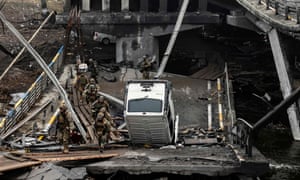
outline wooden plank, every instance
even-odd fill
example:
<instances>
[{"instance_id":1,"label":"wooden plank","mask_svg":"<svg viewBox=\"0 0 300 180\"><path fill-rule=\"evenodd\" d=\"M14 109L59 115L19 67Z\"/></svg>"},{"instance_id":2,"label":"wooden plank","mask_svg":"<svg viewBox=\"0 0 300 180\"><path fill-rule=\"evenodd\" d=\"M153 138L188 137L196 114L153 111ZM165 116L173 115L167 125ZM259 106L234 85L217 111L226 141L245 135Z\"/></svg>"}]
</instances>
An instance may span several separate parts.
<instances>
[{"instance_id":1,"label":"wooden plank","mask_svg":"<svg viewBox=\"0 0 300 180\"><path fill-rule=\"evenodd\" d=\"M43 162L37 161L30 161L22 162L9 159L6 158L2 156L0 156L0 173L2 173L6 171L13 170L21 168L28 167L40 164Z\"/></svg>"},{"instance_id":2,"label":"wooden plank","mask_svg":"<svg viewBox=\"0 0 300 180\"><path fill-rule=\"evenodd\" d=\"M76 88L74 87L72 87L72 89L73 95L72 95L75 108L74 108L81 121L87 130L90 138L91 138L91 143L97 143L97 139L94 128L93 129L92 125L91 121L87 120L91 117L90 115L84 108L84 107L80 105L79 101L80 97L80 95Z\"/></svg>"},{"instance_id":3,"label":"wooden plank","mask_svg":"<svg viewBox=\"0 0 300 180\"><path fill-rule=\"evenodd\" d=\"M119 155L119 154L114 153L110 154L102 154L98 153L100 154L96 154L88 155L90 154L84 155L77 155L77 156L73 154L68 154L68 156L63 156L59 157L55 156L51 157L43 156L44 157L32 156L23 156L34 160L42 161L41 162L58 161L69 161L80 160L97 159L103 159L115 157Z\"/></svg>"}]
</instances>

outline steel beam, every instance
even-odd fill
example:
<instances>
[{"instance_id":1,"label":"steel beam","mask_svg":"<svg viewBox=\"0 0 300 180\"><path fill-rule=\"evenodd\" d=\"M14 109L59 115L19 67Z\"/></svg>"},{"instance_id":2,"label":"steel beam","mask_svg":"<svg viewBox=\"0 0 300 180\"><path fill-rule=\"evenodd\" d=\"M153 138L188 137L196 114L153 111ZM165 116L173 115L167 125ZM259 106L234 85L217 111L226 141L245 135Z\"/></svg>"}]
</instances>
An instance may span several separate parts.
<instances>
[{"instance_id":1,"label":"steel beam","mask_svg":"<svg viewBox=\"0 0 300 180\"><path fill-rule=\"evenodd\" d=\"M66 92L58 80L55 75L47 65L43 59L38 53L24 38L13 25L9 22L1 11L0 12L0 18L2 21L8 28L16 37L26 48L32 55L39 64L49 78L53 83L55 85L66 104L68 108L68 109L71 113L73 120L77 126L81 134L86 142L88 142L86 135L86 131L85 130L81 124L74 110L73 109L71 104L68 98L68 96Z\"/></svg>"},{"instance_id":2,"label":"steel beam","mask_svg":"<svg viewBox=\"0 0 300 180\"><path fill-rule=\"evenodd\" d=\"M17 55L11 62L10 64L5 70L0 77L0 82L3 78L15 63L20 57L22 55L26 48L24 46L22 49ZM52 11L39 27L28 41L28 43L32 43L31 42L36 36L42 28L48 21L50 18L54 13L54 11Z\"/></svg>"},{"instance_id":3,"label":"steel beam","mask_svg":"<svg viewBox=\"0 0 300 180\"><path fill-rule=\"evenodd\" d=\"M279 34L275 28L272 29L272 30L268 32L268 35L275 63L276 68L278 75L280 83L282 94L285 100L291 93L292 91L292 86L290 78L288 72L288 63L286 55L279 38ZM292 104L287 110L290 126L294 140L300 140L300 135L299 120L298 122L299 117L299 113L298 109L295 104Z\"/></svg>"},{"instance_id":4,"label":"steel beam","mask_svg":"<svg viewBox=\"0 0 300 180\"><path fill-rule=\"evenodd\" d=\"M181 7L173 32L168 44L167 48L163 56L163 58L161 62L160 66L156 75L155 74L155 78L160 78L160 77L163 73L168 61L168 60L173 48L182 24L184 16L188 6L189 2L189 0L184 0Z\"/></svg>"}]
</instances>

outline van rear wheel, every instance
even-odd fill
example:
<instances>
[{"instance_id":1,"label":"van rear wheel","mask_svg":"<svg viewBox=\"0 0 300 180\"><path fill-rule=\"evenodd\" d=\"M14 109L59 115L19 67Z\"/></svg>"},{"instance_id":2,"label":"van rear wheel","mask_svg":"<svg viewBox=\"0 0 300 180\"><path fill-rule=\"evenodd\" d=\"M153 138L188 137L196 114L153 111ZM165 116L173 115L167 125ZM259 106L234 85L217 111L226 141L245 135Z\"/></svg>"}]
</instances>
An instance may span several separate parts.
<instances>
[{"instance_id":1,"label":"van rear wheel","mask_svg":"<svg viewBox=\"0 0 300 180\"><path fill-rule=\"evenodd\" d=\"M110 40L108 38L104 38L102 41L103 44L106 45L110 44Z\"/></svg>"}]
</instances>

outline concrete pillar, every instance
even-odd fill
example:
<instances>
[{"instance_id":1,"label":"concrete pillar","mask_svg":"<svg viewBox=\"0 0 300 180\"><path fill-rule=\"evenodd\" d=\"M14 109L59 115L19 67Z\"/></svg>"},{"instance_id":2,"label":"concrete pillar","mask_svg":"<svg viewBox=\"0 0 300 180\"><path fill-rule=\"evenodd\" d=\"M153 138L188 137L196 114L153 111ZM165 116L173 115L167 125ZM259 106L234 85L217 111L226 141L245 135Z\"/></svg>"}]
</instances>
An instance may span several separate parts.
<instances>
[{"instance_id":1,"label":"concrete pillar","mask_svg":"<svg viewBox=\"0 0 300 180\"><path fill-rule=\"evenodd\" d=\"M198 0L198 2L199 8L198 6L199 11L207 11L207 0Z\"/></svg>"},{"instance_id":2,"label":"concrete pillar","mask_svg":"<svg viewBox=\"0 0 300 180\"><path fill-rule=\"evenodd\" d=\"M71 0L64 0L64 11L67 12L70 10L71 6Z\"/></svg>"},{"instance_id":3,"label":"concrete pillar","mask_svg":"<svg viewBox=\"0 0 300 180\"><path fill-rule=\"evenodd\" d=\"M83 0L82 3L82 10L86 11L90 11L90 2L91 4L90 0Z\"/></svg>"},{"instance_id":4,"label":"concrete pillar","mask_svg":"<svg viewBox=\"0 0 300 180\"><path fill-rule=\"evenodd\" d=\"M285 98L290 95L292 91L292 87L290 78L288 72L288 63L284 49L282 47L277 30L274 27L272 30L268 32L268 35L275 63L276 68L278 75L280 83L280 85L283 97ZM299 120L299 110L296 106L296 104L292 104L287 110L290 125L293 137L296 140L300 140L300 132L299 123L298 118Z\"/></svg>"},{"instance_id":5,"label":"concrete pillar","mask_svg":"<svg viewBox=\"0 0 300 180\"><path fill-rule=\"evenodd\" d=\"M109 12L110 10L110 0L102 0L102 11L105 12Z\"/></svg>"},{"instance_id":6,"label":"concrete pillar","mask_svg":"<svg viewBox=\"0 0 300 180\"><path fill-rule=\"evenodd\" d=\"M168 0L160 0L159 9L160 12L167 12L168 2Z\"/></svg>"},{"instance_id":7,"label":"concrete pillar","mask_svg":"<svg viewBox=\"0 0 300 180\"><path fill-rule=\"evenodd\" d=\"M139 37L126 37L117 39L116 46L116 59L117 63L119 63L123 61L129 62L133 62L134 65L137 65L138 63L145 54L147 54L151 56L155 56L157 61L158 61L159 55L159 44L157 39L152 36L141 36Z\"/></svg>"},{"instance_id":8,"label":"concrete pillar","mask_svg":"<svg viewBox=\"0 0 300 180\"><path fill-rule=\"evenodd\" d=\"M149 0L141 0L140 3L140 11L144 12L148 12L149 10L149 3L148 5L149 1L148 3Z\"/></svg>"},{"instance_id":9,"label":"concrete pillar","mask_svg":"<svg viewBox=\"0 0 300 180\"><path fill-rule=\"evenodd\" d=\"M121 0L121 11L129 11L129 0Z\"/></svg>"}]
</instances>

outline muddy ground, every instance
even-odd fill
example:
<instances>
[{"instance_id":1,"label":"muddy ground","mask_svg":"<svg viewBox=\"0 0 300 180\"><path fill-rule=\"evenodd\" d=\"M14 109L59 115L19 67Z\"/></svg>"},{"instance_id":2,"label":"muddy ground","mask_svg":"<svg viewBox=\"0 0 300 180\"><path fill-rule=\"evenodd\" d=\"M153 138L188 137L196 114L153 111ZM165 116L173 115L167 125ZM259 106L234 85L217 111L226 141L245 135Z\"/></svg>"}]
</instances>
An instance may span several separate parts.
<instances>
[{"instance_id":1,"label":"muddy ground","mask_svg":"<svg viewBox=\"0 0 300 180\"><path fill-rule=\"evenodd\" d=\"M43 22L44 18L41 14L40 4L40 0L29 0L25 1L13 0L8 0L1 11L6 17L8 21L12 23L15 27L27 40L31 37L42 22ZM0 85L0 92L2 96L12 93L23 92L27 90L30 85L37 77L40 73L41 69L31 54L26 51L25 52L2 79ZM48 64L56 53L58 49L63 43L64 28L55 26L55 25L48 23L44 27L33 40L31 44L43 58ZM0 59L1 63L0 68L1 75L14 58L19 52L23 46L11 32L7 27L0 25ZM52 10L61 11L62 0L58 1L50 0L49 3L50 11Z\"/></svg>"}]
</instances>

